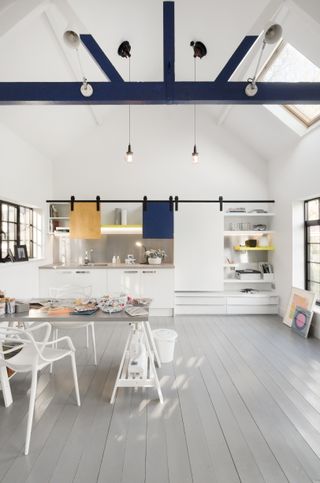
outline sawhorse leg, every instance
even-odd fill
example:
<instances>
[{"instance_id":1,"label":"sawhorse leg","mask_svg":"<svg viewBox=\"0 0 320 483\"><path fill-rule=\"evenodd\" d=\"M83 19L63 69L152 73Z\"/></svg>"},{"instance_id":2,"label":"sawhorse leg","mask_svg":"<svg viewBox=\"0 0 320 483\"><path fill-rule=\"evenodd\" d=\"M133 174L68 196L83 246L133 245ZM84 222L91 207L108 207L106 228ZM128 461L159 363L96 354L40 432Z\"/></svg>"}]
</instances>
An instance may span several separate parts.
<instances>
[{"instance_id":1,"label":"sawhorse leg","mask_svg":"<svg viewBox=\"0 0 320 483\"><path fill-rule=\"evenodd\" d=\"M125 361L125 360L127 353L128 348L131 341L132 335L132 330L130 327L130 332L126 342L121 361L117 375L117 377L115 383L110 401L111 404L113 404L115 400L117 390L119 386L118 387L118 382L120 379Z\"/></svg>"},{"instance_id":2,"label":"sawhorse leg","mask_svg":"<svg viewBox=\"0 0 320 483\"><path fill-rule=\"evenodd\" d=\"M149 321L147 320L145 323L145 327L147 335L151 344L152 349L154 353L155 359L159 368L161 367L161 363L160 359L156 346L152 332Z\"/></svg>"},{"instance_id":3,"label":"sawhorse leg","mask_svg":"<svg viewBox=\"0 0 320 483\"><path fill-rule=\"evenodd\" d=\"M160 384L156 370L154 362L154 359L152 351L150 345L145 325L145 322L142 322L142 329L145 337L145 341L148 355L149 355L150 368L151 368L152 375L154 379L159 398L161 405L163 402L163 397Z\"/></svg>"}]
</instances>

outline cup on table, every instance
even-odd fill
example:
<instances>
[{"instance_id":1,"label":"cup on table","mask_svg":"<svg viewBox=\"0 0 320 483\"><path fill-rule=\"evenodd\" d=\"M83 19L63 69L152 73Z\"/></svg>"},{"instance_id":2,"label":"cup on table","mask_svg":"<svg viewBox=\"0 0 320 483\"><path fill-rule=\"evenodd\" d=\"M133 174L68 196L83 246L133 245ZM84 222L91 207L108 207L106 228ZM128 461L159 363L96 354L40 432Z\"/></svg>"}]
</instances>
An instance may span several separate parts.
<instances>
[{"instance_id":1,"label":"cup on table","mask_svg":"<svg viewBox=\"0 0 320 483\"><path fill-rule=\"evenodd\" d=\"M6 313L9 314L14 314L15 312L15 300L11 300L13 301L7 301L6 304Z\"/></svg>"}]
</instances>

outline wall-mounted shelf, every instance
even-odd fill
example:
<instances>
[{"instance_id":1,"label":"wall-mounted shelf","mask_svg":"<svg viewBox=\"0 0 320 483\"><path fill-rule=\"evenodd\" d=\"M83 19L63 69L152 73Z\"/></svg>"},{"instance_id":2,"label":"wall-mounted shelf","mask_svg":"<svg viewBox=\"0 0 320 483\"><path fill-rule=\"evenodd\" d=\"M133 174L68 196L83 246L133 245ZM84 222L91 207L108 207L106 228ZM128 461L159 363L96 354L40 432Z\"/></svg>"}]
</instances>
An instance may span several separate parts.
<instances>
[{"instance_id":1,"label":"wall-mounted shelf","mask_svg":"<svg viewBox=\"0 0 320 483\"><path fill-rule=\"evenodd\" d=\"M266 234L273 234L274 232L275 231L265 230L262 231L258 230L245 231L239 230L240 231L233 230L229 231L224 231L224 236L262 236Z\"/></svg>"},{"instance_id":2,"label":"wall-mounted shelf","mask_svg":"<svg viewBox=\"0 0 320 483\"><path fill-rule=\"evenodd\" d=\"M268 281L261 279L246 280L242 280L234 278L235 279L224 279L224 283L234 283L249 284L262 283L267 284L271 284L274 282L272 281Z\"/></svg>"},{"instance_id":3,"label":"wall-mounted shelf","mask_svg":"<svg viewBox=\"0 0 320 483\"><path fill-rule=\"evenodd\" d=\"M274 247L273 246L259 247L251 247L241 246L237 245L239 246L235 246L232 248L236 251L274 251Z\"/></svg>"},{"instance_id":4,"label":"wall-mounted shelf","mask_svg":"<svg viewBox=\"0 0 320 483\"><path fill-rule=\"evenodd\" d=\"M245 213L231 212L226 212L224 215L227 217L269 217L267 216L271 217L275 215L274 213L269 213L271 212L265 213L251 213L243 212Z\"/></svg>"},{"instance_id":5,"label":"wall-mounted shelf","mask_svg":"<svg viewBox=\"0 0 320 483\"><path fill-rule=\"evenodd\" d=\"M132 224L134 225L102 225L101 228L101 233L104 234L142 234L142 225L136 225Z\"/></svg>"}]
</instances>

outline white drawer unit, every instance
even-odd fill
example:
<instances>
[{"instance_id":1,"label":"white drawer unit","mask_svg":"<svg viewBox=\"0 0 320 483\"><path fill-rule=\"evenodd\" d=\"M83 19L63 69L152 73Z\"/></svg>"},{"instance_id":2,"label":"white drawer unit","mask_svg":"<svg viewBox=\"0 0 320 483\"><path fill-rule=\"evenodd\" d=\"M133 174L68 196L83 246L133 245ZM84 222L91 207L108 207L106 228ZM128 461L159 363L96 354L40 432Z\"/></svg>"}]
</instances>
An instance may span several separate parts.
<instances>
[{"instance_id":1,"label":"white drawer unit","mask_svg":"<svg viewBox=\"0 0 320 483\"><path fill-rule=\"evenodd\" d=\"M227 314L278 314L279 310L279 297L275 295L269 295L251 294L247 294L242 296L235 296L231 295L227 297Z\"/></svg>"},{"instance_id":2,"label":"white drawer unit","mask_svg":"<svg viewBox=\"0 0 320 483\"><path fill-rule=\"evenodd\" d=\"M180 291L175 293L175 314L179 315L180 314L196 314L226 314L226 298L223 293L205 292L186 292Z\"/></svg>"}]
</instances>

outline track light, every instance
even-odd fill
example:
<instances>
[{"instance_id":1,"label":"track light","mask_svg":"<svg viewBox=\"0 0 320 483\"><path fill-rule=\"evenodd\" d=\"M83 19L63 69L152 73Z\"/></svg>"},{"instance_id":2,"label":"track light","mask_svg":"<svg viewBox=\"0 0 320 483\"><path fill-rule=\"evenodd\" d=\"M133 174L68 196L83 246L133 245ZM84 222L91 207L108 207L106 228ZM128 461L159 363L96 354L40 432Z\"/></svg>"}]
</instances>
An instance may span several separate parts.
<instances>
[{"instance_id":1,"label":"track light","mask_svg":"<svg viewBox=\"0 0 320 483\"><path fill-rule=\"evenodd\" d=\"M93 93L93 89L92 85L88 83L86 76L84 75L79 53L80 41L80 37L78 33L72 28L68 28L63 35L63 39L66 45L76 51L79 67L80 72L83 80L80 90L81 94L85 97L91 97Z\"/></svg>"},{"instance_id":2,"label":"track light","mask_svg":"<svg viewBox=\"0 0 320 483\"><path fill-rule=\"evenodd\" d=\"M281 39L282 35L282 27L278 24L271 24L265 29L265 33L262 45L254 75L253 77L248 79L248 84L245 89L245 92L248 97L253 97L258 93L258 88L256 84L256 80L258 73L259 68L261 63L263 52L267 44L270 45L277 43Z\"/></svg>"},{"instance_id":3,"label":"track light","mask_svg":"<svg viewBox=\"0 0 320 483\"><path fill-rule=\"evenodd\" d=\"M78 33L74 30L70 28L69 29L65 31L63 35L63 39L66 45L71 48L76 49L80 46L80 37Z\"/></svg>"}]
</instances>

